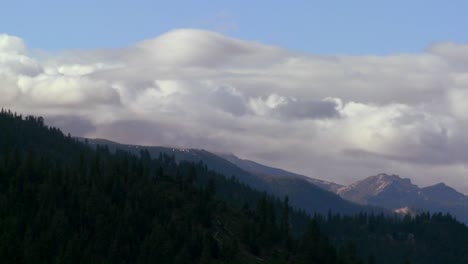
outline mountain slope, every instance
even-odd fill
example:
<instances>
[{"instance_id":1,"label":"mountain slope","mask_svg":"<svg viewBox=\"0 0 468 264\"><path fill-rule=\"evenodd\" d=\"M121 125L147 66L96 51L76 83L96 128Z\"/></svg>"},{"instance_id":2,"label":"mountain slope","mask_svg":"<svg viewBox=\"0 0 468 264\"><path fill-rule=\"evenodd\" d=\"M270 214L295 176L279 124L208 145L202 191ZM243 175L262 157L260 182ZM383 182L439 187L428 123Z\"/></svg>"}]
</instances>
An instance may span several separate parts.
<instances>
[{"instance_id":1,"label":"mountain slope","mask_svg":"<svg viewBox=\"0 0 468 264\"><path fill-rule=\"evenodd\" d=\"M370 205L381 206L390 209L395 209L407 207L434 212L447 212L452 214L464 222L468 224L468 196L458 192L452 188L442 183L427 187L421 188L414 184L408 179L401 178L396 175L379 174L354 183L348 186L339 188L337 192L340 196L346 199L357 203Z\"/></svg>"},{"instance_id":2,"label":"mountain slope","mask_svg":"<svg viewBox=\"0 0 468 264\"><path fill-rule=\"evenodd\" d=\"M241 159L236 156L232 154L218 154L222 157L241 168L249 172L257 175L261 175L271 177L303 179L325 190L336 192L337 189L343 187L342 185L327 181L316 179L302 175L290 172L282 169L266 166L250 160Z\"/></svg>"},{"instance_id":3,"label":"mountain slope","mask_svg":"<svg viewBox=\"0 0 468 264\"><path fill-rule=\"evenodd\" d=\"M146 148L152 157L157 157L162 154L172 155L178 162L182 161L203 162L211 170L224 175L234 176L240 181L257 190L266 192L279 197L283 197L288 196L291 205L296 208L305 210L308 214L326 214L330 211L343 214L355 214L361 212L381 212L382 209L368 206L364 206L353 203L343 199L334 193L325 190L315 185L318 183L325 186L332 186L337 189L340 185L309 178L305 176L292 173L279 169L266 166L247 160L241 160L233 155L228 156L224 155L217 155L204 150L192 149L181 149L164 147L127 145L100 139L86 139L92 145L104 145L109 146L110 150L122 149L136 154Z\"/></svg>"},{"instance_id":4,"label":"mountain slope","mask_svg":"<svg viewBox=\"0 0 468 264\"><path fill-rule=\"evenodd\" d=\"M176 162L186 161L195 163L202 162L210 169L224 175L229 177L234 176L241 181L252 187L263 191L267 188L264 182L256 177L252 177L252 175L226 160L216 155L205 150L195 149L181 149L168 147L152 146L143 146L123 144L103 139L79 139L82 141L86 141L92 146L102 145L103 146L107 146L112 153L119 149L138 155L139 155L142 150L147 150L152 158L157 158L163 154L173 157Z\"/></svg>"},{"instance_id":5,"label":"mountain slope","mask_svg":"<svg viewBox=\"0 0 468 264\"><path fill-rule=\"evenodd\" d=\"M377 208L357 206L354 204L340 198L332 192L343 186L338 184L321 180L311 178L303 175L297 174L280 169L267 166L249 160L241 159L232 154L221 154L219 155L248 172L263 179L267 182L272 193L279 195L287 195L291 198L292 204L311 213L317 212L324 214L330 210L336 213L353 214L366 211L380 212L382 210Z\"/></svg>"}]
</instances>

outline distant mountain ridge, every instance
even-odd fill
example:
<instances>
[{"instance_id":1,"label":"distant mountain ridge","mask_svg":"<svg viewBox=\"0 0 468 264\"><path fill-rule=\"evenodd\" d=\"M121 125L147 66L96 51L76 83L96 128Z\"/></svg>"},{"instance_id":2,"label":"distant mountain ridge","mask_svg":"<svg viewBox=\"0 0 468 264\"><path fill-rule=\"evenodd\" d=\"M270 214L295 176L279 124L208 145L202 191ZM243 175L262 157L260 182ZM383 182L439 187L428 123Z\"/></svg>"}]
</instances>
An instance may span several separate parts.
<instances>
[{"instance_id":1,"label":"distant mountain ridge","mask_svg":"<svg viewBox=\"0 0 468 264\"><path fill-rule=\"evenodd\" d=\"M329 210L338 213L351 214L363 211L381 211L385 208L392 212L411 214L424 211L450 213L463 222L468 224L468 197L443 183L439 183L432 186L421 188L414 184L409 179L383 173L363 179L347 186L294 173L281 169L267 166L253 161L239 158L233 154L219 153L212 153L206 150L192 149L182 149L167 147L155 147L128 145L101 139L87 139L92 144L107 145L111 151L122 149L138 154L141 150L147 149L154 158L161 153L173 155L177 161L186 160L196 162L202 161L210 169L228 176L234 176L249 186L262 191L266 191L279 197L288 195L293 206L304 209L307 213L325 213Z\"/></svg>"},{"instance_id":2,"label":"distant mountain ridge","mask_svg":"<svg viewBox=\"0 0 468 264\"><path fill-rule=\"evenodd\" d=\"M294 207L299 208L310 214L318 213L326 215L330 210L334 213L347 214L355 214L361 212L382 212L383 209L365 205L361 205L345 200L333 192L328 191L325 187L329 185L331 189L336 189L343 186L336 184L310 178L305 176L270 167L248 160L242 160L231 154L215 154L205 150L193 149L181 149L168 147L148 146L139 146L122 144L103 139L81 139L86 140L92 145L107 145L110 151L114 151L120 149L137 154L142 150L146 149L152 157L156 157L162 153L173 155L176 161L182 161L203 162L210 169L229 177L234 176L240 181L260 191L265 191L280 198L285 196L289 197L290 204Z\"/></svg>"},{"instance_id":3,"label":"distant mountain ridge","mask_svg":"<svg viewBox=\"0 0 468 264\"><path fill-rule=\"evenodd\" d=\"M250 160L241 159L233 154L217 154L229 161L243 169L252 173L260 175L265 175L275 177L288 178L298 178L303 179L322 188L323 189L334 192L340 188L345 186L333 182L316 179L306 176L290 172L282 169L270 167L266 166Z\"/></svg>"},{"instance_id":4,"label":"distant mountain ridge","mask_svg":"<svg viewBox=\"0 0 468 264\"><path fill-rule=\"evenodd\" d=\"M381 198L384 207L391 208L397 208L406 206L405 200L412 199L413 193L418 192L418 187L411 183L410 179L402 179L395 175L380 174L378 175L369 177L365 179L344 187L342 187L337 190L337 194L351 201L362 204L366 204L371 201L368 199ZM396 197L405 199L395 199L395 197Z\"/></svg>"},{"instance_id":5,"label":"distant mountain ridge","mask_svg":"<svg viewBox=\"0 0 468 264\"><path fill-rule=\"evenodd\" d=\"M396 175L388 175L382 173L354 183L348 186L342 187L337 190L337 194L346 199L357 203L384 207L390 209L407 208L414 208L436 212L449 213L455 216L463 222L468 223L468 197L443 183L439 183L428 187L421 188L412 183L410 179L400 177Z\"/></svg>"},{"instance_id":6,"label":"distant mountain ridge","mask_svg":"<svg viewBox=\"0 0 468 264\"><path fill-rule=\"evenodd\" d=\"M428 187L421 188L414 184L407 178L402 178L396 175L389 175L383 173L363 179L347 186L342 185L335 183L312 178L306 176L293 173L281 169L269 167L249 160L241 159L232 154L222 154L220 155L245 170L258 175L269 175L276 179L287 178L303 179L323 189L337 194L347 200L359 204L385 208L394 212L402 214L406 212L411 215L425 211L449 213L455 216L460 220L468 224L468 197L443 183L439 183Z\"/></svg>"}]
</instances>

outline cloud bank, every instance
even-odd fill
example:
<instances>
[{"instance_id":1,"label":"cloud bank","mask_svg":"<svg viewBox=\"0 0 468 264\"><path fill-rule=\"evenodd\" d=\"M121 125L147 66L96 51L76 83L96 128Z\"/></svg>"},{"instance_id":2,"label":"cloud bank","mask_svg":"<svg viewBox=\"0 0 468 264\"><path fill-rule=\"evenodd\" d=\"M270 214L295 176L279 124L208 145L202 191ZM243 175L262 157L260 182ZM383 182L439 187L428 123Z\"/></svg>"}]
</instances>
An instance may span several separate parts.
<instances>
[{"instance_id":1,"label":"cloud bank","mask_svg":"<svg viewBox=\"0 0 468 264\"><path fill-rule=\"evenodd\" d=\"M426 185L443 181L468 194L468 138L466 134L468 123L468 45L449 43L434 44L419 54L397 54L382 56L319 56L300 53L260 43L229 38L217 33L198 30L181 29L120 49L69 51L56 54L42 52L39 56L29 49L19 37L0 35L0 106L21 112L39 114L49 118L49 123L78 136L109 138L124 143L202 148L214 151L233 152L241 156L315 177L346 183L381 172L395 173L413 179L417 184Z\"/></svg>"}]
</instances>

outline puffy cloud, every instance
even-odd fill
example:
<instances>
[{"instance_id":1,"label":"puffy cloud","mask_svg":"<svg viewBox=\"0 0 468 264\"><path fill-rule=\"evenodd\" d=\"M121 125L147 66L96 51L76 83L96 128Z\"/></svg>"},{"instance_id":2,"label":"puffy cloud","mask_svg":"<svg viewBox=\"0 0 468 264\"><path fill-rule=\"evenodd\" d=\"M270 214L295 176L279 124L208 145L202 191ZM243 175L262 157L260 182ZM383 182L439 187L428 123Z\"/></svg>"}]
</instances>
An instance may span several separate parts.
<instances>
[{"instance_id":1,"label":"puffy cloud","mask_svg":"<svg viewBox=\"0 0 468 264\"><path fill-rule=\"evenodd\" d=\"M262 64L272 63L281 58L285 54L284 50L259 44L254 42L247 42L229 38L217 33L198 30L178 30L171 31L159 37L141 42L132 47L128 51L127 58L132 62L141 63L141 60L164 67L219 67L246 66L250 64L250 66Z\"/></svg>"},{"instance_id":2,"label":"puffy cloud","mask_svg":"<svg viewBox=\"0 0 468 264\"><path fill-rule=\"evenodd\" d=\"M84 107L88 104L94 105L99 104L119 103L119 95L115 90L108 86L109 84L104 81L90 79L82 77L81 78L64 76L58 76L42 74L35 77L19 76L17 81L19 88L22 92L24 99L34 105L55 106L66 106L71 107L75 106Z\"/></svg>"},{"instance_id":3,"label":"puffy cloud","mask_svg":"<svg viewBox=\"0 0 468 264\"><path fill-rule=\"evenodd\" d=\"M404 105L399 104L384 106L369 106L356 103L350 103L343 108L343 117L347 120L343 127L348 131L347 138L352 151L344 151L350 153L355 154L359 152L371 154L398 161L412 163L435 164L442 164L462 162L468 161L468 156L464 155L457 156L453 153L456 149L456 144L461 143L457 125L454 119L449 117L430 115L417 109Z\"/></svg>"},{"instance_id":4,"label":"puffy cloud","mask_svg":"<svg viewBox=\"0 0 468 264\"><path fill-rule=\"evenodd\" d=\"M17 74L30 75L30 76L38 74L42 70L38 62L31 58L26 55L26 48L22 40L19 38L3 34L0 34L0 73L7 74Z\"/></svg>"},{"instance_id":5,"label":"puffy cloud","mask_svg":"<svg viewBox=\"0 0 468 264\"><path fill-rule=\"evenodd\" d=\"M17 37L4 34L0 34L0 52L4 53L15 54L22 54L26 51L26 47L24 43L21 39Z\"/></svg>"},{"instance_id":6,"label":"puffy cloud","mask_svg":"<svg viewBox=\"0 0 468 264\"><path fill-rule=\"evenodd\" d=\"M385 56L321 56L299 53L255 42L229 38L217 33L182 28L122 49L82 51L70 51L59 54L44 54L39 58L32 56L20 38L0 34L0 104L18 111L43 115L50 118L50 123L78 136L103 137L127 143L203 148L215 151L234 152L241 156L315 177L346 183L380 172L399 173L423 185L444 181L468 193L466 166L468 162L468 140L464 133L468 127L468 101L467 45L448 43L435 44L419 54L393 54Z\"/></svg>"}]
</instances>

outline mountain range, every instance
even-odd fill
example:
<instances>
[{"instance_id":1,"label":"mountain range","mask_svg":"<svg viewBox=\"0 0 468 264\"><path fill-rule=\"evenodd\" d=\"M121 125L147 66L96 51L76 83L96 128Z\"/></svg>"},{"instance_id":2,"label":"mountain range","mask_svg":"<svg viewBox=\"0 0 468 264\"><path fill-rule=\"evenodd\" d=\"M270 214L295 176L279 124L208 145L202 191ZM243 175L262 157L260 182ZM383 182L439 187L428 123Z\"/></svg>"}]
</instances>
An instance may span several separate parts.
<instances>
[{"instance_id":1,"label":"mountain range","mask_svg":"<svg viewBox=\"0 0 468 264\"><path fill-rule=\"evenodd\" d=\"M438 212L449 213L453 215L463 222L468 223L468 197L443 183L439 183L428 187L421 188L414 184L407 178L402 178L396 175L388 175L382 173L337 189L336 193L348 200L360 204L379 206L390 209L395 210L402 208L410 208L413 210L427 210L433 212Z\"/></svg>"},{"instance_id":2,"label":"mountain range","mask_svg":"<svg viewBox=\"0 0 468 264\"><path fill-rule=\"evenodd\" d=\"M354 214L360 212L392 212L408 214L424 211L450 213L464 223L468 223L468 197L443 183L421 188L414 184L409 179L383 173L369 177L346 186L336 183L313 178L281 169L267 166L250 160L239 158L233 154L219 153L212 153L206 150L194 149L183 149L166 147L140 146L121 144L107 140L99 139L86 139L92 145L107 145L111 151L121 149L138 154L142 149L147 149L153 157L163 154L172 155L178 161L203 162L209 169L225 175L234 176L240 181L258 190L267 192L280 197L288 196L292 206L302 209L311 214L317 213L324 214L330 211L343 214Z\"/></svg>"},{"instance_id":3,"label":"mountain range","mask_svg":"<svg viewBox=\"0 0 468 264\"><path fill-rule=\"evenodd\" d=\"M346 186L331 182L315 179L276 168L269 167L249 160L243 160L231 154L226 154L221 156L245 170L258 175L268 175L275 178L294 178L303 179L323 189L334 193L347 200L358 204L385 208L398 213L409 213L425 211L449 213L453 215L463 222L468 223L468 197L443 183L439 183L432 186L421 188L414 184L407 178L402 178L396 175L389 175L382 173L375 176L371 176Z\"/></svg>"}]
</instances>

